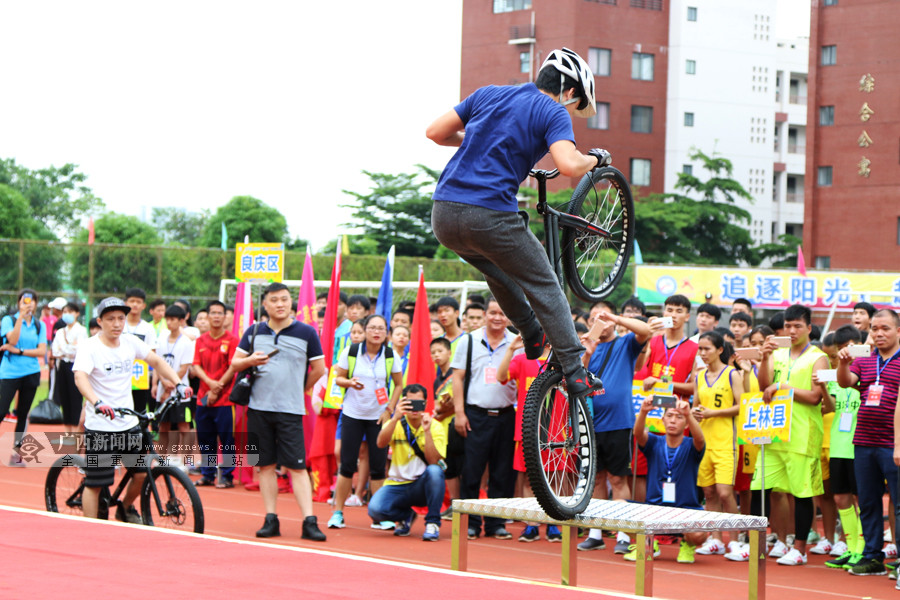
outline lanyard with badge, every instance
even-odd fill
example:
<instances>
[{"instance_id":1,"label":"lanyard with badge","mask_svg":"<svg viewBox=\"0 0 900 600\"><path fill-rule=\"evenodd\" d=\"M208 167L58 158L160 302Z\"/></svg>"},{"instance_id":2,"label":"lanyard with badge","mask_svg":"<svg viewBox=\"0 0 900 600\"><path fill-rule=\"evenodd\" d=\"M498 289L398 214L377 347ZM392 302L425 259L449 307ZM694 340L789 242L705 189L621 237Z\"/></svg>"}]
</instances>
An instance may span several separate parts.
<instances>
[{"instance_id":1,"label":"lanyard with badge","mask_svg":"<svg viewBox=\"0 0 900 600\"><path fill-rule=\"evenodd\" d=\"M493 356L496 351L496 349L491 348L490 343L484 337L480 342L487 348L489 355L489 363L484 370L484 384L486 385L497 384L497 367L493 366Z\"/></svg>"},{"instance_id":2,"label":"lanyard with badge","mask_svg":"<svg viewBox=\"0 0 900 600\"><path fill-rule=\"evenodd\" d=\"M379 405L386 405L389 399L386 386L388 377L391 375L387 373L387 363L385 360L385 370L386 374L385 379L385 385L376 388L375 391L376 398ZM370 363L370 368L371 368L373 380L377 386L378 382L378 378L376 372L376 368L377 362L382 353L383 347L380 347L374 358Z\"/></svg>"},{"instance_id":3,"label":"lanyard with badge","mask_svg":"<svg viewBox=\"0 0 900 600\"><path fill-rule=\"evenodd\" d=\"M842 408L839 419L838 431L844 433L849 433L852 429L854 413L849 411L850 405L850 400L852 391L851 389L843 390L843 397Z\"/></svg>"},{"instance_id":4,"label":"lanyard with badge","mask_svg":"<svg viewBox=\"0 0 900 600\"><path fill-rule=\"evenodd\" d=\"M788 368L787 375L783 382L786 383L790 383L791 372L796 364L802 357L809 348L811 344L807 343L797 358L792 360L790 356L790 350L788 350Z\"/></svg>"},{"instance_id":5,"label":"lanyard with badge","mask_svg":"<svg viewBox=\"0 0 900 600\"><path fill-rule=\"evenodd\" d=\"M684 336L675 346L670 355L668 346L665 339L663 339L663 345L666 359L666 363L661 373L660 380L664 383L671 383L673 378L668 372L669 367L679 348L688 338Z\"/></svg>"},{"instance_id":6,"label":"lanyard with badge","mask_svg":"<svg viewBox=\"0 0 900 600\"><path fill-rule=\"evenodd\" d=\"M865 405L876 407L880 405L880 401L884 388L884 386L880 384L880 375L886 368L891 361L900 354L900 349L896 353L889 358L882 364L882 358L879 352L877 356L876 371L876 380L875 384L869 386Z\"/></svg>"},{"instance_id":7,"label":"lanyard with badge","mask_svg":"<svg viewBox=\"0 0 900 600\"><path fill-rule=\"evenodd\" d=\"M670 456L671 449L666 442L663 442L665 451L664 455L666 466L666 480L662 484L662 502L674 504L676 501L676 483L672 481L672 470L677 461L677 457L681 449L681 445L674 449Z\"/></svg>"}]
</instances>

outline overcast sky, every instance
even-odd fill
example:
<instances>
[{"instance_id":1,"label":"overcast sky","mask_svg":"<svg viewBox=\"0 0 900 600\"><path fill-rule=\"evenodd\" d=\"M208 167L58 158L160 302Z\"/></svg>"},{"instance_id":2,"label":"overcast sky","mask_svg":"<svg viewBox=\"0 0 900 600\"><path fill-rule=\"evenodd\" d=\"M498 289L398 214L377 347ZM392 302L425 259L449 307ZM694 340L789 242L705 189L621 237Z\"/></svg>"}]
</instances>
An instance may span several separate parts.
<instances>
[{"instance_id":1,"label":"overcast sky","mask_svg":"<svg viewBox=\"0 0 900 600\"><path fill-rule=\"evenodd\" d=\"M3 89L0 95L0 154L32 169L73 162L89 177L87 183L112 211L140 215L143 207L162 206L215 209L236 195L252 195L279 209L287 217L292 235L312 240L314 250L336 236L350 212L337 206L350 200L341 190L366 191L368 179L359 171L405 172L418 162L441 169L453 151L435 146L423 136L428 122L458 103L461 14L462 0L413 0L317 2L283 1L159 1L155 2L0 0L0 56L3 62ZM809 0L779 0L778 36L808 35Z\"/></svg>"}]
</instances>

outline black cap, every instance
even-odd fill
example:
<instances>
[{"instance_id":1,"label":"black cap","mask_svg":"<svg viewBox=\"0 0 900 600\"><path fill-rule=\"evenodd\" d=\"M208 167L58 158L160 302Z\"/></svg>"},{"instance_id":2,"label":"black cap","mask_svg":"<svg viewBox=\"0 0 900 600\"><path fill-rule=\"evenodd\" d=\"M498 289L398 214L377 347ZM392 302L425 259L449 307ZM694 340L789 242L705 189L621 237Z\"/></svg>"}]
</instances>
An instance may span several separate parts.
<instances>
[{"instance_id":1,"label":"black cap","mask_svg":"<svg viewBox=\"0 0 900 600\"><path fill-rule=\"evenodd\" d=\"M127 315L130 311L130 307L122 300L116 297L107 297L97 305L97 313L98 317L102 317L105 313L113 310L117 310L121 311Z\"/></svg>"}]
</instances>

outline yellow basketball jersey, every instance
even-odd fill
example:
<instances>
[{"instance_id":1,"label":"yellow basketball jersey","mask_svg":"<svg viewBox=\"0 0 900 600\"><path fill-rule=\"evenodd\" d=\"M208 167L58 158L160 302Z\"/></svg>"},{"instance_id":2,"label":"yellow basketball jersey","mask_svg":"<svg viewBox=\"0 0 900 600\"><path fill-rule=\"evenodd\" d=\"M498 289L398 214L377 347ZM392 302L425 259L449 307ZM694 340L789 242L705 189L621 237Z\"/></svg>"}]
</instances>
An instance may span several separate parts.
<instances>
[{"instance_id":1,"label":"yellow basketball jersey","mask_svg":"<svg viewBox=\"0 0 900 600\"><path fill-rule=\"evenodd\" d=\"M728 409L735 405L735 400L730 381L731 373L735 371L733 367L726 367L714 381L707 381L708 369L701 370L698 374L698 387L699 405L712 410ZM703 419L700 423L708 450L734 450L736 442L735 417L711 417Z\"/></svg>"}]
</instances>

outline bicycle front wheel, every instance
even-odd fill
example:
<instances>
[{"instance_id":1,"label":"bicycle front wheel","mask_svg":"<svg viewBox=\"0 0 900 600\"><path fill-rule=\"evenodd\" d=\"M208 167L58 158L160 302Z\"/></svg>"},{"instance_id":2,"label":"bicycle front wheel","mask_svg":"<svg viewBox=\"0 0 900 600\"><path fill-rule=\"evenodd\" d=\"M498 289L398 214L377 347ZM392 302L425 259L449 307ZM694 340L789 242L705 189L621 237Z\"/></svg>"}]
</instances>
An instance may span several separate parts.
<instances>
[{"instance_id":1,"label":"bicycle front wheel","mask_svg":"<svg viewBox=\"0 0 900 600\"><path fill-rule=\"evenodd\" d=\"M146 478L142 488L141 499L141 516L144 524L146 525L199 533L204 533L204 515L200 497L193 483L186 474L177 468L157 466L152 469L150 476Z\"/></svg>"},{"instance_id":2,"label":"bicycle front wheel","mask_svg":"<svg viewBox=\"0 0 900 600\"><path fill-rule=\"evenodd\" d=\"M570 423L569 399L560 370L552 369L542 373L534 380L527 393L523 411L522 442L527 474L535 497L549 517L559 520L569 520L585 510L591 500L596 473L593 422L586 398L577 399L577 423Z\"/></svg>"},{"instance_id":3,"label":"bicycle front wheel","mask_svg":"<svg viewBox=\"0 0 900 600\"><path fill-rule=\"evenodd\" d=\"M622 173L613 167L604 167L590 172L583 177L573 193L567 209L567 213L581 217L607 232L607 236L563 227L561 239L562 260L568 284L576 296L588 302L595 302L610 295L624 276L633 247L635 222L633 200L627 181Z\"/></svg>"},{"instance_id":4,"label":"bicycle front wheel","mask_svg":"<svg viewBox=\"0 0 900 600\"><path fill-rule=\"evenodd\" d=\"M83 456L71 456L67 462L60 457L49 470L45 482L45 503L47 511L79 516L83 516L82 499L82 493L84 489L84 469L86 464Z\"/></svg>"}]
</instances>

